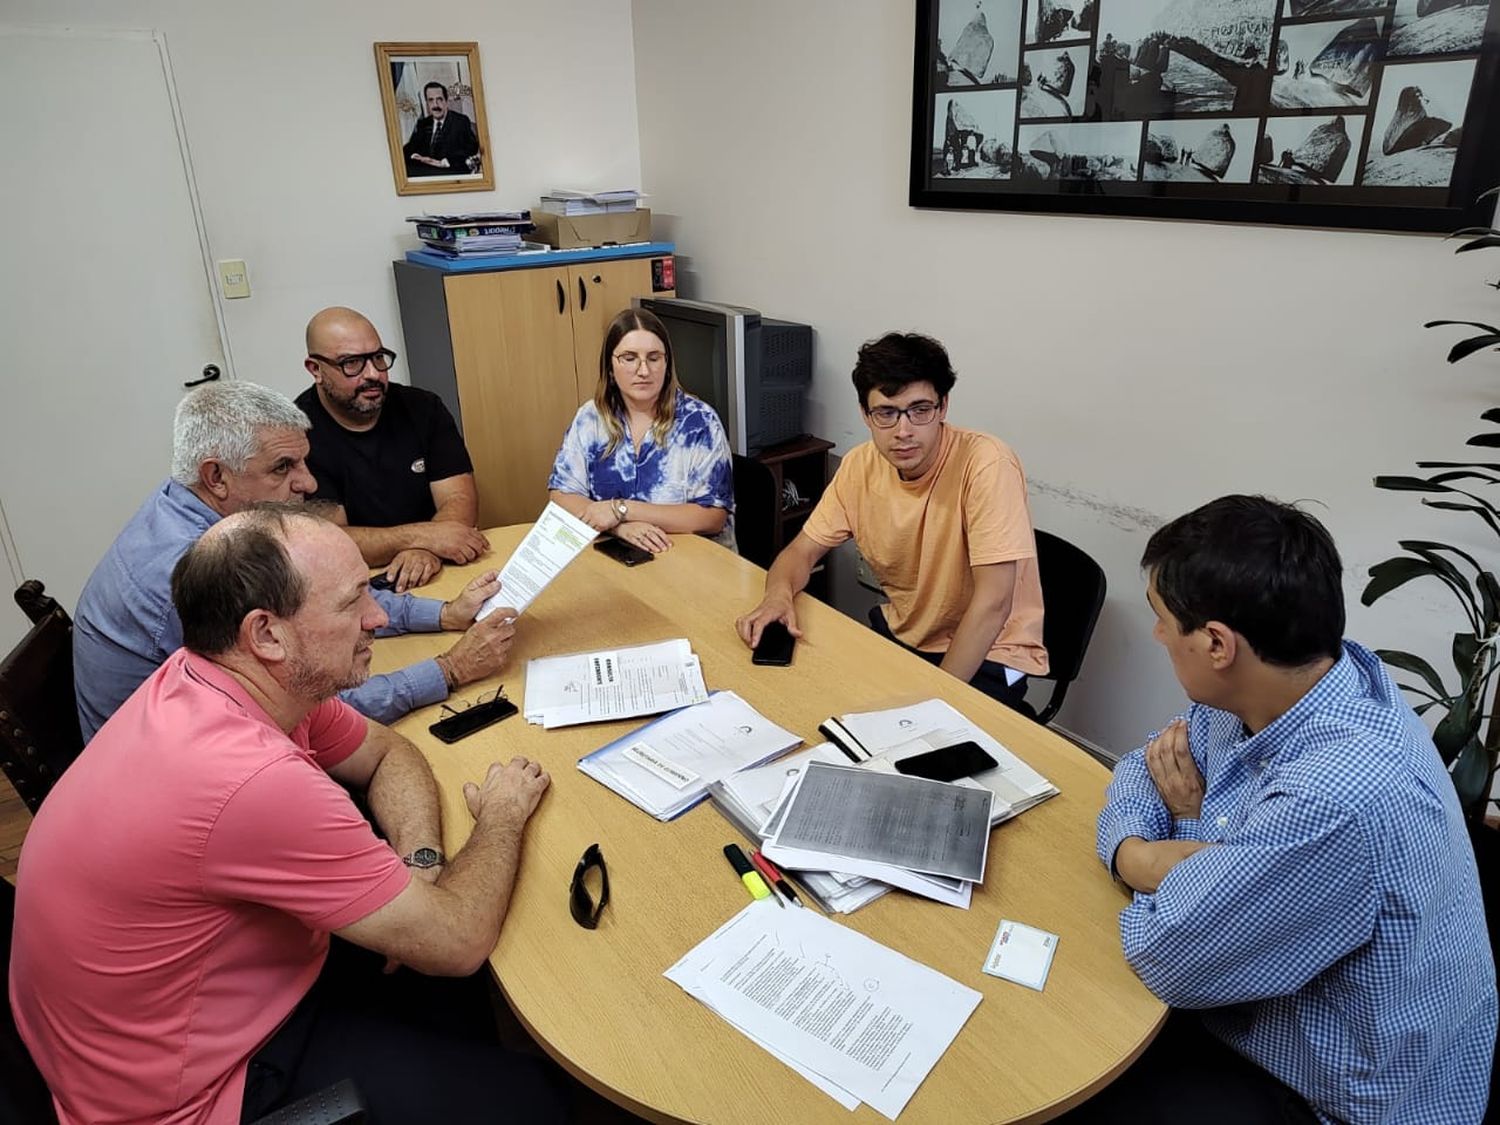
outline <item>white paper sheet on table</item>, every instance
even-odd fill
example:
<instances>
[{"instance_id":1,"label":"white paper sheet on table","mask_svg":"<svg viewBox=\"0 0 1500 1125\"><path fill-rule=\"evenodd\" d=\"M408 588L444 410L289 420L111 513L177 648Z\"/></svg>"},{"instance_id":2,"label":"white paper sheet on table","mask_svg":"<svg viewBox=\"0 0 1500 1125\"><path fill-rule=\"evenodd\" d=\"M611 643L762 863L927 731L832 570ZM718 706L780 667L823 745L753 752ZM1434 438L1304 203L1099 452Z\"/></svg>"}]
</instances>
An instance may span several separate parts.
<instances>
[{"instance_id":1,"label":"white paper sheet on table","mask_svg":"<svg viewBox=\"0 0 1500 1125\"><path fill-rule=\"evenodd\" d=\"M527 721L549 728L657 714L698 703L708 698L698 659L685 638L645 645L534 659L528 662L523 709Z\"/></svg>"},{"instance_id":2,"label":"white paper sheet on table","mask_svg":"<svg viewBox=\"0 0 1500 1125\"><path fill-rule=\"evenodd\" d=\"M522 613L551 581L597 536L597 532L553 502L549 503L500 571L501 590L481 606L475 619L482 619L501 606L509 606Z\"/></svg>"},{"instance_id":3,"label":"white paper sheet on table","mask_svg":"<svg viewBox=\"0 0 1500 1125\"><path fill-rule=\"evenodd\" d=\"M593 752L578 763L579 769L660 819L670 819L704 798L709 785L741 769L771 760L799 744L800 737L774 724L731 691L717 691L704 702L678 710Z\"/></svg>"},{"instance_id":4,"label":"white paper sheet on table","mask_svg":"<svg viewBox=\"0 0 1500 1125\"><path fill-rule=\"evenodd\" d=\"M977 1007L981 994L863 935L806 910L777 910L764 903L750 904L663 974L755 1041L865 1102L894 1121Z\"/></svg>"}]
</instances>

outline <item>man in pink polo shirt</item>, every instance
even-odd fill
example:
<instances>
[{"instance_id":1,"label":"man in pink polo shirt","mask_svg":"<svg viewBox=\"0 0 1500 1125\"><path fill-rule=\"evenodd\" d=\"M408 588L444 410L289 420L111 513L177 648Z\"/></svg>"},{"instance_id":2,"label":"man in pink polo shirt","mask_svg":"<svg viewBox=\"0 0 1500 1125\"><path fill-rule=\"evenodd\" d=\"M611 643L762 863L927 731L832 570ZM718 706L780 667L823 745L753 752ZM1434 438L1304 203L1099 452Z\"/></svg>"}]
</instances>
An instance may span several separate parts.
<instances>
[{"instance_id":1,"label":"man in pink polo shirt","mask_svg":"<svg viewBox=\"0 0 1500 1125\"><path fill-rule=\"evenodd\" d=\"M504 1104L524 1120L545 1120L558 1112L548 1080L527 1060L413 1033L375 1015L350 1020L309 1004L332 1004L316 988L333 933L423 973L460 976L479 969L495 945L516 874L524 827L550 781L538 763L516 758L464 788L474 828L464 849L444 864L438 791L427 763L408 741L352 710L335 696L368 676L373 631L385 623L358 549L341 529L309 512L247 511L218 522L178 563L171 583L185 641L103 727L48 797L28 833L19 863L10 999L20 1031L51 1089L61 1121L233 1122L292 1100L331 1077L353 1077L378 1120L468 1120ZM246 1097L247 1068L264 1054L275 1070ZM359 813L344 786L361 788L388 844Z\"/></svg>"}]
</instances>

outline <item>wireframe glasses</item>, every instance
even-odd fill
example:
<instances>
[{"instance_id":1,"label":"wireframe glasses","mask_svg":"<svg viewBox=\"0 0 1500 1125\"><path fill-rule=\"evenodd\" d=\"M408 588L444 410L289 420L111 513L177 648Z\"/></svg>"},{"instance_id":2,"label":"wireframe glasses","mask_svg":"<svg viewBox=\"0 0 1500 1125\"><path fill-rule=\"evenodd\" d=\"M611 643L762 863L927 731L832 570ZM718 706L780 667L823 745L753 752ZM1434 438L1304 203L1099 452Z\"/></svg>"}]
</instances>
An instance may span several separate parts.
<instances>
[{"instance_id":1,"label":"wireframe glasses","mask_svg":"<svg viewBox=\"0 0 1500 1125\"><path fill-rule=\"evenodd\" d=\"M662 366L666 360L665 352L653 351L648 353L623 352L612 355L615 362L628 370L636 370L643 359L650 369Z\"/></svg>"},{"instance_id":2,"label":"wireframe glasses","mask_svg":"<svg viewBox=\"0 0 1500 1125\"><path fill-rule=\"evenodd\" d=\"M367 364L373 365L377 371L386 372L392 367L397 357L395 352L385 347L374 352L353 354L334 359L314 353L309 353L310 358L339 369L348 378L355 378L362 374Z\"/></svg>"},{"instance_id":3,"label":"wireframe glasses","mask_svg":"<svg viewBox=\"0 0 1500 1125\"><path fill-rule=\"evenodd\" d=\"M493 689L484 692L472 700L459 699L446 701L440 705L441 711L451 715L456 715L473 707L491 703L504 696L504 685L502 684Z\"/></svg>"},{"instance_id":4,"label":"wireframe glasses","mask_svg":"<svg viewBox=\"0 0 1500 1125\"><path fill-rule=\"evenodd\" d=\"M570 911L573 918L579 925L592 930L597 928L599 917L609 900L609 883L607 867L599 846L596 842L585 850L575 869L570 886ZM598 884L600 889L596 900L589 888L588 872L592 869L597 869L599 876Z\"/></svg>"},{"instance_id":5,"label":"wireframe glasses","mask_svg":"<svg viewBox=\"0 0 1500 1125\"><path fill-rule=\"evenodd\" d=\"M865 412L877 427L884 429L892 428L897 425L899 418L904 415L916 426L922 426L931 423L940 405L930 401L919 401L904 409L899 409L892 406L882 405L870 409Z\"/></svg>"}]
</instances>

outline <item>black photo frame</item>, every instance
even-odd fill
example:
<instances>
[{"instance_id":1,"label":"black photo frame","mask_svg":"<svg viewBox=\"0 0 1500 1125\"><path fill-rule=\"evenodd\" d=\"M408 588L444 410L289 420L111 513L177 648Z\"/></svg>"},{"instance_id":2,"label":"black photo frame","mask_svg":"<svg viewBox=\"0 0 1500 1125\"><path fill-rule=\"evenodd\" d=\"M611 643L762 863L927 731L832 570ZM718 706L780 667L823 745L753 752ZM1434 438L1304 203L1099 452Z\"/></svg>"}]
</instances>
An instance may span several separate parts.
<instances>
[{"instance_id":1,"label":"black photo frame","mask_svg":"<svg viewBox=\"0 0 1500 1125\"><path fill-rule=\"evenodd\" d=\"M917 0L909 204L913 207L1111 215L1442 233L1491 221L1493 205L1478 196L1500 183L1500 0Z\"/></svg>"}]
</instances>

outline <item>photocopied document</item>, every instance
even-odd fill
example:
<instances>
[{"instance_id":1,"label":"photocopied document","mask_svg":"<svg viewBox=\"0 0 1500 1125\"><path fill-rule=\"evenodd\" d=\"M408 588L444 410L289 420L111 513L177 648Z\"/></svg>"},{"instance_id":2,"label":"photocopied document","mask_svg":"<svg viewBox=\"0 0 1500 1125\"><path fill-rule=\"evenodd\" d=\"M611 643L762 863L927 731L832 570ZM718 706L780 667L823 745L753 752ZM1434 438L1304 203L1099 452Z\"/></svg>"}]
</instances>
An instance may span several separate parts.
<instances>
[{"instance_id":1,"label":"photocopied document","mask_svg":"<svg viewBox=\"0 0 1500 1125\"><path fill-rule=\"evenodd\" d=\"M562 572L597 535L596 531L553 502L549 503L502 568L500 575L501 590L481 606L475 619L482 619L501 606L509 606L522 613L556 576Z\"/></svg>"},{"instance_id":2,"label":"photocopied document","mask_svg":"<svg viewBox=\"0 0 1500 1125\"><path fill-rule=\"evenodd\" d=\"M590 754L578 763L579 769L661 820L670 819L705 797L709 785L743 768L761 764L800 744L800 737L772 723L732 691L718 691L701 703L678 710Z\"/></svg>"},{"instance_id":3,"label":"photocopied document","mask_svg":"<svg viewBox=\"0 0 1500 1125\"><path fill-rule=\"evenodd\" d=\"M528 662L523 711L528 722L550 728L658 714L701 702L709 698L698 659L685 637L646 645L533 659Z\"/></svg>"},{"instance_id":4,"label":"photocopied document","mask_svg":"<svg viewBox=\"0 0 1500 1125\"><path fill-rule=\"evenodd\" d=\"M847 1095L864 1101L894 1121L980 1003L981 994L865 936L807 910L775 910L764 901L747 906L663 974L761 1046L812 1080L847 1106Z\"/></svg>"}]
</instances>

